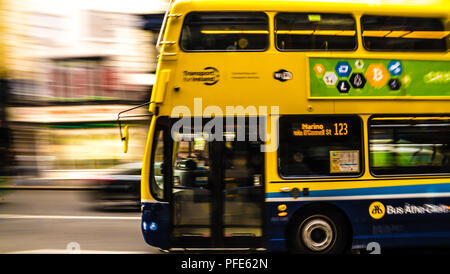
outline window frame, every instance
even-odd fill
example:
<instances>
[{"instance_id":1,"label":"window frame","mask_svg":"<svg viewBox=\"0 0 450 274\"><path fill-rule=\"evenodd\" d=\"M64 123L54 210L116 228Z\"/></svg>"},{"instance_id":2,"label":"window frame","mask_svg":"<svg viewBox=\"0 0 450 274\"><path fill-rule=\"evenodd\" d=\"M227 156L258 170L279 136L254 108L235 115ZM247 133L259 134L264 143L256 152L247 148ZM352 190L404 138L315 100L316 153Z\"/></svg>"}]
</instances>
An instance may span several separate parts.
<instances>
[{"instance_id":1,"label":"window frame","mask_svg":"<svg viewBox=\"0 0 450 274\"><path fill-rule=\"evenodd\" d=\"M273 39L274 43L274 47L280 52L354 52L358 50L359 46L359 37L358 32L357 21L355 15L352 13L338 13L316 12L276 12L278 13L274 16L273 23L273 28L274 26L273 32L274 36ZM329 50L311 49L290 49L284 50L279 48L278 45L278 41L276 32L277 30L277 18L279 14L309 14L307 13L328 14L349 15L353 19L355 27L354 32L355 30L355 36L354 34L355 42L355 47L352 49L333 49Z\"/></svg>"},{"instance_id":2,"label":"window frame","mask_svg":"<svg viewBox=\"0 0 450 274\"><path fill-rule=\"evenodd\" d=\"M151 194L154 199L160 202L170 202L169 187L169 180L171 177L171 169L167 169L167 167L164 169L163 178L163 188L162 192L163 196L162 198L154 192L154 188L152 185L156 185L156 181L154 173L154 168L156 152L158 141L157 135L159 131L163 131L163 162L166 166L167 162L170 158L172 147L171 149L170 126L169 120L167 116L162 116L156 118L155 126L152 143L150 160L149 179L149 190ZM168 124L161 124L166 123Z\"/></svg>"},{"instance_id":3,"label":"window frame","mask_svg":"<svg viewBox=\"0 0 450 274\"><path fill-rule=\"evenodd\" d=\"M450 117L450 114L409 114L411 115L405 114L397 114L399 115L391 114L384 115L382 114L375 114L368 117L367 122L368 147L367 149L368 157L368 170L371 176L375 178L380 178L399 177L397 178L406 177L412 177L416 178L421 177L446 177L450 176L450 173L432 173L400 174L386 174L378 175L373 172L372 167L372 162L370 154L371 153L370 142L372 136L370 128L371 122L372 119L381 117L385 118L394 117L406 117L404 118L411 117L434 117L445 116Z\"/></svg>"},{"instance_id":4,"label":"window frame","mask_svg":"<svg viewBox=\"0 0 450 274\"><path fill-rule=\"evenodd\" d=\"M329 180L342 179L352 179L359 178L363 177L366 171L365 162L365 155L366 151L365 140L365 133L364 122L360 115L354 114L290 114L286 115L281 115L280 118L285 117L296 117L305 116L314 117L328 117L332 116L347 117L354 117L358 119L360 127L360 149L359 158L360 168L359 172L352 175L340 175L337 172L336 175L323 175L315 176L317 175L287 176L282 174L281 171L280 143L280 125L278 125L278 139L279 145L277 149L277 172L280 178L284 180L294 180L325 179Z\"/></svg>"},{"instance_id":5,"label":"window frame","mask_svg":"<svg viewBox=\"0 0 450 274\"><path fill-rule=\"evenodd\" d=\"M420 50L414 49L410 50L402 49L369 49L364 41L364 37L363 36L364 30L363 17L366 16L390 17L392 17L416 18L439 19L440 19L444 30L445 32L445 26L443 22L442 23L442 18L430 17L418 17L404 16L400 16L396 15L394 16L375 14L362 14L360 17L360 31L361 43L364 49L369 52L397 52L418 53L445 53L449 51L449 42L444 41L446 48L447 49L441 50L432 50L428 49ZM449 35L444 39L449 39Z\"/></svg>"},{"instance_id":6,"label":"window frame","mask_svg":"<svg viewBox=\"0 0 450 274\"><path fill-rule=\"evenodd\" d=\"M269 17L267 13L263 11L191 11L184 16L183 22L181 26L180 34L178 40L178 45L181 51L188 53L208 53L212 52L231 53L236 53L259 52L263 52L267 51L270 47L270 24ZM250 13L260 13L264 15L267 21L267 41L264 49L236 50L217 50L219 49L213 50L190 50L184 49L182 45L182 41L183 29L186 24L186 22L190 15L195 14L202 14L200 13L207 14L213 14L228 13L232 14L243 13L241 14Z\"/></svg>"}]
</instances>

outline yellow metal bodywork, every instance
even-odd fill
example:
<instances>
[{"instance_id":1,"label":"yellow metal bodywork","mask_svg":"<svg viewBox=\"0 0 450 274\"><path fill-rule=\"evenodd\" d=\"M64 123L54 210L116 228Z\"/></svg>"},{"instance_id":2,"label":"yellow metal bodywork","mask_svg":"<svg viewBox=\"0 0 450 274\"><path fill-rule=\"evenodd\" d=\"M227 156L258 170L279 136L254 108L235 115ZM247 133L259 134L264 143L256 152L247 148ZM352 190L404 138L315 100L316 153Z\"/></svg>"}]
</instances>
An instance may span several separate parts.
<instances>
[{"instance_id":1,"label":"yellow metal bodywork","mask_svg":"<svg viewBox=\"0 0 450 274\"><path fill-rule=\"evenodd\" d=\"M446 1L353 1L237 1L233 0L219 1L176 1L172 6L163 38L164 41L176 41L172 43L163 43L157 69L158 80L153 88L150 109L153 114L158 107L158 115L153 117L144 154L141 195L143 201L153 200L149 190L149 168L151 147L157 116L170 116L175 106L185 106L193 116L201 115L207 106L216 106L225 112L227 106L257 106L267 106L270 113L270 106L279 106L279 114L359 114L364 124L364 171L361 177L350 179L307 179L285 180L279 176L277 164L277 152L266 152L265 157L265 182L266 192L278 192L284 187L314 190L360 188L388 186L443 183L449 180L442 177L412 177L408 180L398 180L398 178L374 178L369 171L367 121L372 114L437 114L450 113L450 97L418 98L359 98L353 99L331 98L321 99L309 98L309 77L308 58L315 57L328 58L357 58L415 60L450 60L450 55L446 52L441 53L397 52L369 52L362 46L360 17L365 14L380 15L431 17L443 18L448 30L450 14L450 3ZM192 11L261 11L267 14L269 22L269 41L267 50L259 52L186 52L181 49L179 43L181 30L185 16ZM355 18L359 45L355 51L301 52L282 52L277 50L275 44L274 18L278 12L351 13ZM193 82L183 81L183 71L202 71L207 67L213 67L220 70L219 81L211 86ZM273 72L284 69L292 72L293 78L285 82L273 80ZM201 98L202 109L194 109L194 98ZM266 129L271 130L269 122Z\"/></svg>"}]
</instances>

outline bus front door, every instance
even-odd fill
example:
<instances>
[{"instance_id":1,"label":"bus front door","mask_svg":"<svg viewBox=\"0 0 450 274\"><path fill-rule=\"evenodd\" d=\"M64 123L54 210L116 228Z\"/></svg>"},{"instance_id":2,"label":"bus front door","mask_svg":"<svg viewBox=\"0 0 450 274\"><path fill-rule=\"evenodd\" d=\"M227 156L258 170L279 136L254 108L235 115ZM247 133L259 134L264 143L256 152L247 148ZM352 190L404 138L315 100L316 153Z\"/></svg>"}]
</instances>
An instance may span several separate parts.
<instances>
[{"instance_id":1,"label":"bus front door","mask_svg":"<svg viewBox=\"0 0 450 274\"><path fill-rule=\"evenodd\" d=\"M263 234L264 212L264 155L260 150L260 142L228 140L225 138L220 141L208 141L202 137L192 135L174 143L174 156L172 168L171 227L171 234L170 239L172 247L222 248L261 247Z\"/></svg>"}]
</instances>

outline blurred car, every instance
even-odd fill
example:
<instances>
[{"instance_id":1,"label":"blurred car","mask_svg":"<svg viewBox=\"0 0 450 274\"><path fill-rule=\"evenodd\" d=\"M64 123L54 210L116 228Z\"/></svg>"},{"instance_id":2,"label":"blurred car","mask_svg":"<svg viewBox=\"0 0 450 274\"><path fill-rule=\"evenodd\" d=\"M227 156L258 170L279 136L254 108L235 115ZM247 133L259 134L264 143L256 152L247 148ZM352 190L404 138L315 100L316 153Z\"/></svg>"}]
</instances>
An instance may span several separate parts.
<instances>
[{"instance_id":1,"label":"blurred car","mask_svg":"<svg viewBox=\"0 0 450 274\"><path fill-rule=\"evenodd\" d=\"M93 178L86 179L89 181L89 185L94 187L94 190L90 191L89 196L91 201L94 202L97 207L101 207L105 209L121 208L128 207L138 210L140 209L140 183L142 162L138 163L131 163L115 166L106 173L98 175Z\"/></svg>"}]
</instances>

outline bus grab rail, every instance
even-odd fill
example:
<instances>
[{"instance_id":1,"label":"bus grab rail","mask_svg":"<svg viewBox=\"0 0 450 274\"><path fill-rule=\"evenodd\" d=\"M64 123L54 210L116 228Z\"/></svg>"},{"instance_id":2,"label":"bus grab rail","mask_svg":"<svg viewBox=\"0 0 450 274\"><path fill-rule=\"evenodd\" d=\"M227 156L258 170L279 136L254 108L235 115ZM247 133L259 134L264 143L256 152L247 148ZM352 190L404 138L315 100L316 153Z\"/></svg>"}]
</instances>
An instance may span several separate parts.
<instances>
[{"instance_id":1,"label":"bus grab rail","mask_svg":"<svg viewBox=\"0 0 450 274\"><path fill-rule=\"evenodd\" d=\"M156 45L158 52L161 52L161 47L159 47L163 44L166 44L165 41L161 41L162 37L166 27L168 18L169 16L169 12L173 2L173 0L170 0L169 4L164 16L160 31L158 37ZM176 16L177 17L179 17L178 13ZM171 15L170 17L172 17Z\"/></svg>"}]
</instances>

